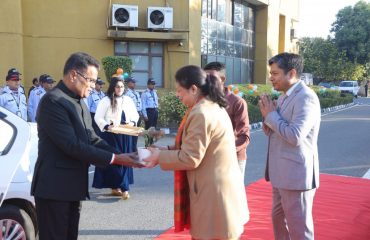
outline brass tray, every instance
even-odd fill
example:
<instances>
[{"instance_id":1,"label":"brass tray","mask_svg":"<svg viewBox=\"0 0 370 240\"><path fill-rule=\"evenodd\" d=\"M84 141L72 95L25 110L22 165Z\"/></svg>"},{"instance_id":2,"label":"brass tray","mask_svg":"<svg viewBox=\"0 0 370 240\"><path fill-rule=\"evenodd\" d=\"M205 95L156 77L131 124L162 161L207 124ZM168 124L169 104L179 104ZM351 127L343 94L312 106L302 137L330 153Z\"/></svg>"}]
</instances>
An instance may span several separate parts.
<instances>
[{"instance_id":1,"label":"brass tray","mask_svg":"<svg viewBox=\"0 0 370 240\"><path fill-rule=\"evenodd\" d=\"M123 134L133 136L139 136L144 130L144 128L139 127L135 127L128 124L124 125L121 124L121 125L114 127L110 130L108 131L117 134Z\"/></svg>"}]
</instances>

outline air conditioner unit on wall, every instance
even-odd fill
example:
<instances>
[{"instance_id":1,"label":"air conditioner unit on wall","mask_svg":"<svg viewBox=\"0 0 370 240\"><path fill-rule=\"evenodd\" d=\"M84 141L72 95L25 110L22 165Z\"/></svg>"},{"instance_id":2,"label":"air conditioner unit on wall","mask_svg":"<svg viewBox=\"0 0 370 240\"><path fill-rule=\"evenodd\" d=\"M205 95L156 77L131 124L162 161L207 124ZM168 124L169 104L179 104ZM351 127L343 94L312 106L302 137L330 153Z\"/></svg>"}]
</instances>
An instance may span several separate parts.
<instances>
[{"instance_id":1,"label":"air conditioner unit on wall","mask_svg":"<svg viewBox=\"0 0 370 240\"><path fill-rule=\"evenodd\" d=\"M138 6L132 5L131 5L112 4L112 19L111 26L120 27L134 28L138 27Z\"/></svg>"},{"instance_id":2,"label":"air conditioner unit on wall","mask_svg":"<svg viewBox=\"0 0 370 240\"><path fill-rule=\"evenodd\" d=\"M147 28L150 29L161 29L165 30L172 29L173 27L173 8L169 7L148 7L147 12Z\"/></svg>"},{"instance_id":3,"label":"air conditioner unit on wall","mask_svg":"<svg viewBox=\"0 0 370 240\"><path fill-rule=\"evenodd\" d=\"M296 29L291 29L290 32L290 36L291 40L296 39L298 38L297 31Z\"/></svg>"}]
</instances>

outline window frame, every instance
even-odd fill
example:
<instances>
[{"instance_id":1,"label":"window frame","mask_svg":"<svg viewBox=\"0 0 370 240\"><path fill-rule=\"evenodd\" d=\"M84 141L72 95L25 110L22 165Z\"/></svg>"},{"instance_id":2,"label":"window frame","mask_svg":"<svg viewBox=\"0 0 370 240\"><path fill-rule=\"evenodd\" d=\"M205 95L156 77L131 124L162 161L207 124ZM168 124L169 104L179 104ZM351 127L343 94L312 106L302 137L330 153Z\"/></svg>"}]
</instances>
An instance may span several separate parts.
<instances>
[{"instance_id":1,"label":"window frame","mask_svg":"<svg viewBox=\"0 0 370 240\"><path fill-rule=\"evenodd\" d=\"M14 144L15 141L18 134L18 131L14 124L12 124L8 119L7 121L6 117L9 116L2 112L0 112L0 121L2 121L9 125L13 130L13 134L6 146L5 146L3 151L0 151L0 156L2 156L7 155Z\"/></svg>"},{"instance_id":2,"label":"window frame","mask_svg":"<svg viewBox=\"0 0 370 240\"><path fill-rule=\"evenodd\" d=\"M129 57L136 56L144 56L148 57L148 66L147 70L134 70L133 68L133 73L137 72L138 73L147 73L149 78L153 77L153 70L152 72L153 63L152 58L155 57L161 57L162 59L162 67L161 71L162 79L155 79L157 84L156 85L160 87L163 87L164 83L164 78L163 80L164 72L164 66L165 62L164 59L164 55L165 43L156 41L127 41L117 40L115 41L114 42L114 47L113 51L115 56L125 56L131 58ZM148 52L146 53L135 52L131 52L132 44L134 43L146 43L148 48ZM123 54L119 53L119 55L116 50L116 43L118 42L122 42L127 44L126 50ZM154 44L161 44L162 48L161 54L157 52L153 53L152 51L153 47L151 46ZM146 83L145 85L138 85L138 87L146 87Z\"/></svg>"}]
</instances>

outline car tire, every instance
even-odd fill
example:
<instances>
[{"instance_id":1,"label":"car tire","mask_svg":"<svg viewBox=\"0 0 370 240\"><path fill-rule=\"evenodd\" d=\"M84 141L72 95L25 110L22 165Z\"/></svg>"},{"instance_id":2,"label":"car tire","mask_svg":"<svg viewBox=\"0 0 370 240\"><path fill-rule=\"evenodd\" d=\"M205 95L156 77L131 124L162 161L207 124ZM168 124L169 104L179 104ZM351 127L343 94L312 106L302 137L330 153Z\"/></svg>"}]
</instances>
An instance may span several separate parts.
<instances>
[{"instance_id":1,"label":"car tire","mask_svg":"<svg viewBox=\"0 0 370 240\"><path fill-rule=\"evenodd\" d=\"M0 223L3 224L5 220L12 221L12 224L16 224L20 224L23 229L20 231L24 231L25 236L27 240L36 240L35 228L32 221L31 217L27 214L27 212L17 206L5 204L0 207ZM10 230L5 228L4 229L3 225L0 225L0 231L5 231ZM3 235L5 238L6 240L6 236ZM10 227L14 227L14 225L13 226Z\"/></svg>"}]
</instances>

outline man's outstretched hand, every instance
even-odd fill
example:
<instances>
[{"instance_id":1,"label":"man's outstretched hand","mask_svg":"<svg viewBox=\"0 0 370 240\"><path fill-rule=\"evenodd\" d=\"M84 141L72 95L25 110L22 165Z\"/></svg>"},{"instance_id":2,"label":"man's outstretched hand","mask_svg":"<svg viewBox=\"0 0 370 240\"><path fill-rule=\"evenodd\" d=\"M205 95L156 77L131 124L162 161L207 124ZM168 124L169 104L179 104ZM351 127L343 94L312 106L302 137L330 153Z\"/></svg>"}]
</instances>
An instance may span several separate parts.
<instances>
[{"instance_id":1,"label":"man's outstretched hand","mask_svg":"<svg viewBox=\"0 0 370 240\"><path fill-rule=\"evenodd\" d=\"M112 164L117 165L125 166L130 167L140 168L146 166L139 162L139 159L137 153L135 152L136 153L131 153L115 154L114 161L113 159Z\"/></svg>"}]
</instances>

